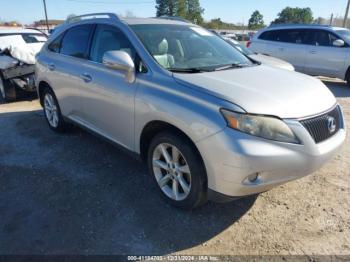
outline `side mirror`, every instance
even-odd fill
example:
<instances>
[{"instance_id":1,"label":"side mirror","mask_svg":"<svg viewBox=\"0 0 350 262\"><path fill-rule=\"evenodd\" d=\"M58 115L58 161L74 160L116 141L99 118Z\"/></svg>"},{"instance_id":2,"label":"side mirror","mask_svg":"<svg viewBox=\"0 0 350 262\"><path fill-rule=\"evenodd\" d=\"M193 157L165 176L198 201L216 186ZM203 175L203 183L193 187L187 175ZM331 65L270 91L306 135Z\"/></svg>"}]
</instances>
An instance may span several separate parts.
<instances>
[{"instance_id":1,"label":"side mirror","mask_svg":"<svg viewBox=\"0 0 350 262\"><path fill-rule=\"evenodd\" d=\"M136 81L135 65L132 59L128 53L124 51L109 51L103 54L103 64L108 68L120 71L124 71L125 73L125 77L127 82L132 83Z\"/></svg>"},{"instance_id":2,"label":"side mirror","mask_svg":"<svg viewBox=\"0 0 350 262\"><path fill-rule=\"evenodd\" d=\"M333 42L333 46L338 47L344 47L345 46L345 42L343 40L339 39L338 39Z\"/></svg>"}]
</instances>

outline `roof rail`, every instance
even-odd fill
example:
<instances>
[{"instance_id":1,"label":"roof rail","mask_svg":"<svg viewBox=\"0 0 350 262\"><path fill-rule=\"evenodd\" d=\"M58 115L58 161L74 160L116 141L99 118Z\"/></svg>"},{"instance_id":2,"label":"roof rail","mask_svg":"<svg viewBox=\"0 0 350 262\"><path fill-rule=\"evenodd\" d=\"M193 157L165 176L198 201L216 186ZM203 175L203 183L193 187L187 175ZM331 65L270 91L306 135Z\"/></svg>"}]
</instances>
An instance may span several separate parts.
<instances>
[{"instance_id":1,"label":"roof rail","mask_svg":"<svg viewBox=\"0 0 350 262\"><path fill-rule=\"evenodd\" d=\"M332 27L331 25L327 25L315 24L307 24L297 23L291 24L293 23L287 24L287 23L285 24L270 24L269 28L270 27L281 27L296 26L313 26L318 27L316 26L321 27Z\"/></svg>"},{"instance_id":2,"label":"roof rail","mask_svg":"<svg viewBox=\"0 0 350 262\"><path fill-rule=\"evenodd\" d=\"M181 22L192 23L192 22L184 18L176 16L172 16L162 15L164 16L156 17L158 19L163 19L177 21Z\"/></svg>"},{"instance_id":3,"label":"roof rail","mask_svg":"<svg viewBox=\"0 0 350 262\"><path fill-rule=\"evenodd\" d=\"M88 14L77 16L71 17L66 20L66 23L72 23L83 20L84 19L92 19L100 17L101 18L108 17L106 18L113 19L119 21L120 19L116 14L112 13L90 13L92 14Z\"/></svg>"}]
</instances>

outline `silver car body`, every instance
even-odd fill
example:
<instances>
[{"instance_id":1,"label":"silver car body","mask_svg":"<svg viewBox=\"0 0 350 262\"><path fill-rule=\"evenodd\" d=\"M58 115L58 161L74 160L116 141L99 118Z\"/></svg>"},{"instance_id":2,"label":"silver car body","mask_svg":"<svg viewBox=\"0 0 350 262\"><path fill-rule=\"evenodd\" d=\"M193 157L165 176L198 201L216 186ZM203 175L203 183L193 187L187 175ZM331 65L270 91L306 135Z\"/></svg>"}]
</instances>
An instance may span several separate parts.
<instances>
[{"instance_id":1,"label":"silver car body","mask_svg":"<svg viewBox=\"0 0 350 262\"><path fill-rule=\"evenodd\" d=\"M223 38L238 50L253 59L262 63L263 64L291 71L295 71L293 65L281 59L279 59L275 57L266 55L259 53L255 53L251 51L245 47L239 42L233 39L232 39L224 37Z\"/></svg>"},{"instance_id":2,"label":"silver car body","mask_svg":"<svg viewBox=\"0 0 350 262\"><path fill-rule=\"evenodd\" d=\"M252 51L276 57L284 60L292 64L297 71L312 75L320 75L330 77L334 77L347 80L348 76L347 74L350 66L350 38L343 37L339 32L347 29L336 27L316 25L276 25L264 29L258 32L251 41L249 47ZM344 40L345 45L340 47L331 45L327 46L323 46L316 43L315 45L313 40L310 40L308 36L303 36L307 32L313 32L313 34L320 34L321 31L329 34L336 39ZM264 34L268 32L274 33L277 32L288 32L288 31L294 34L300 31L300 36L296 37L294 42L276 36L276 38L268 39L262 39Z\"/></svg>"},{"instance_id":3,"label":"silver car body","mask_svg":"<svg viewBox=\"0 0 350 262\"><path fill-rule=\"evenodd\" d=\"M138 154L142 154L141 137L146 128L157 123L166 123L180 130L194 142L204 162L207 173L209 189L230 196L243 196L265 191L288 181L302 177L315 171L332 158L344 141L346 133L342 116L340 121L341 127L335 135L321 143L316 144L310 134L301 123L299 119L310 118L329 112L337 106L337 102L333 95L319 80L297 73L262 65L225 71L194 74L173 73L161 67L149 53L129 26L137 24L174 24L187 25L183 22L163 19L110 19L92 19L64 25L55 32L38 56L36 75L39 96L43 86L48 85L55 91L63 116L81 125ZM109 69L102 64L83 59L66 56L52 52L47 49L49 43L61 33L69 28L86 23L91 24L110 24L120 29L130 40L148 70L147 73L137 73L135 83L125 82L124 73ZM300 140L300 144L281 143L256 137L229 128L220 111L223 108L237 112L264 115L272 115L284 120ZM250 183L246 177L259 172L259 180ZM91 81L85 81L85 75L91 75Z\"/></svg>"}]
</instances>

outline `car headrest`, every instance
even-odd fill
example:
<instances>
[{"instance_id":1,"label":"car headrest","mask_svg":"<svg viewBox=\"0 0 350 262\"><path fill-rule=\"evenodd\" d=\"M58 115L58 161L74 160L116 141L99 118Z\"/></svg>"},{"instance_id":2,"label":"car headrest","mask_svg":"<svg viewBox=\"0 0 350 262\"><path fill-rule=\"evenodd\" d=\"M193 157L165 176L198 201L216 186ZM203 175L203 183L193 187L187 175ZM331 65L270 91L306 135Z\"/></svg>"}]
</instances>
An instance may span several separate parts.
<instances>
[{"instance_id":1,"label":"car headrest","mask_svg":"<svg viewBox=\"0 0 350 262\"><path fill-rule=\"evenodd\" d=\"M158 48L158 55L164 55L168 53L168 47L169 49L168 41L165 39L164 39L159 43Z\"/></svg>"}]
</instances>

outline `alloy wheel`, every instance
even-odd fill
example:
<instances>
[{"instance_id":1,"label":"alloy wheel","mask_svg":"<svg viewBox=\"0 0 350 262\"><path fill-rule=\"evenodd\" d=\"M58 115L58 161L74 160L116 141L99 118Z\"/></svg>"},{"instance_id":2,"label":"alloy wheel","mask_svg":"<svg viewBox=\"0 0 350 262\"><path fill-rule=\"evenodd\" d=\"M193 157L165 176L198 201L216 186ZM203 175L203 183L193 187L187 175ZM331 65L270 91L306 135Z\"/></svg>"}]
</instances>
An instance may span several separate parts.
<instances>
[{"instance_id":1,"label":"alloy wheel","mask_svg":"<svg viewBox=\"0 0 350 262\"><path fill-rule=\"evenodd\" d=\"M47 93L44 98L44 108L46 117L49 123L53 128L57 128L59 123L59 118L57 106L53 97L51 94Z\"/></svg>"},{"instance_id":2,"label":"alloy wheel","mask_svg":"<svg viewBox=\"0 0 350 262\"><path fill-rule=\"evenodd\" d=\"M173 145L164 143L158 145L155 149L153 153L153 158L152 165L155 177L158 184L161 189L166 196L176 201L182 201L186 199L190 193L191 189L191 174L189 166L186 160L180 150Z\"/></svg>"}]
</instances>

